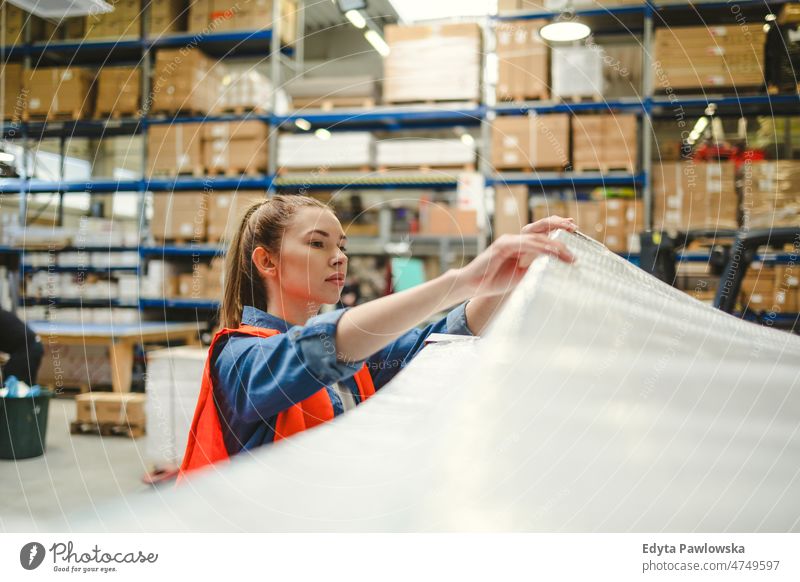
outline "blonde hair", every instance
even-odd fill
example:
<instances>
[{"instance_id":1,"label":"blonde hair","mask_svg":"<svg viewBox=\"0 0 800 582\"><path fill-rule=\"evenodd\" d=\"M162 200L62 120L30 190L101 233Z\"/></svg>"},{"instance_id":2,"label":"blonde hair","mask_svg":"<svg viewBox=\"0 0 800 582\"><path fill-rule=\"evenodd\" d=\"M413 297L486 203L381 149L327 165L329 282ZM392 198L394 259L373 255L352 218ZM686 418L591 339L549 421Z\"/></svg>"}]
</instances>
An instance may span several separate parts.
<instances>
[{"instance_id":1,"label":"blonde hair","mask_svg":"<svg viewBox=\"0 0 800 582\"><path fill-rule=\"evenodd\" d=\"M249 207L245 213L236 234L231 242L226 256L224 289L220 312L220 324L226 328L235 328L240 325L244 306L250 305L266 311L268 299L266 285L259 275L252 261L253 251L258 247L262 247L277 257L283 236L292 219L299 209L308 207L332 210L329 206L313 198L302 195L274 195Z\"/></svg>"}]
</instances>

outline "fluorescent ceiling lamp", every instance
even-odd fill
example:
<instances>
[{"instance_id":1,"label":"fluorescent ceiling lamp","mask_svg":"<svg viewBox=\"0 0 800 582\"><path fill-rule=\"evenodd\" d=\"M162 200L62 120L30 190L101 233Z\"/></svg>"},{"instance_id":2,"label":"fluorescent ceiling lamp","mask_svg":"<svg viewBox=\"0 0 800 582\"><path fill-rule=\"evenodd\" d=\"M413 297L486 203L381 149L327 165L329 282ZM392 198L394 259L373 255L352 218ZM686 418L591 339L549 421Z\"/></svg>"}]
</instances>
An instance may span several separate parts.
<instances>
[{"instance_id":1,"label":"fluorescent ceiling lamp","mask_svg":"<svg viewBox=\"0 0 800 582\"><path fill-rule=\"evenodd\" d=\"M39 17L54 20L59 20L69 17L84 16L107 13L113 11L113 6L101 0L9 0L9 3L18 7L25 11L33 14Z\"/></svg>"},{"instance_id":2,"label":"fluorescent ceiling lamp","mask_svg":"<svg viewBox=\"0 0 800 582\"><path fill-rule=\"evenodd\" d=\"M300 129L304 131L307 131L311 129L311 124L308 120L301 118L297 118L294 123Z\"/></svg>"},{"instance_id":3,"label":"fluorescent ceiling lamp","mask_svg":"<svg viewBox=\"0 0 800 582\"><path fill-rule=\"evenodd\" d=\"M380 34L373 30L368 30L363 34L366 39L381 56L388 56L390 52L390 49L388 45L384 40Z\"/></svg>"},{"instance_id":4,"label":"fluorescent ceiling lamp","mask_svg":"<svg viewBox=\"0 0 800 582\"><path fill-rule=\"evenodd\" d=\"M460 140L466 145L469 146L473 145L475 142L473 136L467 133L465 133L460 136Z\"/></svg>"},{"instance_id":5,"label":"fluorescent ceiling lamp","mask_svg":"<svg viewBox=\"0 0 800 582\"><path fill-rule=\"evenodd\" d=\"M355 10L350 10L345 13L345 17L358 29L363 29L366 25L366 20L359 11Z\"/></svg>"},{"instance_id":6,"label":"fluorescent ceiling lamp","mask_svg":"<svg viewBox=\"0 0 800 582\"><path fill-rule=\"evenodd\" d=\"M562 43L578 41L587 38L591 33L591 28L581 22L572 22L563 21L559 22L554 22L546 25L539 30L539 34L545 41L557 43Z\"/></svg>"},{"instance_id":7,"label":"fluorescent ceiling lamp","mask_svg":"<svg viewBox=\"0 0 800 582\"><path fill-rule=\"evenodd\" d=\"M331 132L326 129L322 128L315 130L315 136L322 140L326 140L330 139L331 135Z\"/></svg>"}]
</instances>

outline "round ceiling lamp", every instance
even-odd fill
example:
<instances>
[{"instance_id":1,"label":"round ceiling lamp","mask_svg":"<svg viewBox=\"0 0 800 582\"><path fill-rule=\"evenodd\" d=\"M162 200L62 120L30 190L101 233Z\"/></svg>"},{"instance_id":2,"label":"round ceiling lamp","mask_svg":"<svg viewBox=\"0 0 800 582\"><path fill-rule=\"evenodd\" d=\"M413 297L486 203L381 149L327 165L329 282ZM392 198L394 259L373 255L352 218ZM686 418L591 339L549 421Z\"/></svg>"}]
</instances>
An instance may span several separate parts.
<instances>
[{"instance_id":1,"label":"round ceiling lamp","mask_svg":"<svg viewBox=\"0 0 800 582\"><path fill-rule=\"evenodd\" d=\"M544 26L538 31L543 40L554 43L567 43L582 40L588 37L591 33L591 28L585 24L578 22L565 20L551 23Z\"/></svg>"}]
</instances>

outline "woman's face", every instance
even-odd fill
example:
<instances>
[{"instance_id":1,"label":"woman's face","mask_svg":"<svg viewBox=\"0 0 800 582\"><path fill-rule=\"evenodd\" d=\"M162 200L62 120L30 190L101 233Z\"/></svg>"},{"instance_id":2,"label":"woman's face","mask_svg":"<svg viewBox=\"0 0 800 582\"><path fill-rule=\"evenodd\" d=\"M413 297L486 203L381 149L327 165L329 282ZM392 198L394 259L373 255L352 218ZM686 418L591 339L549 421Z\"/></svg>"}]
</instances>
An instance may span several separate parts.
<instances>
[{"instance_id":1,"label":"woman's face","mask_svg":"<svg viewBox=\"0 0 800 582\"><path fill-rule=\"evenodd\" d=\"M344 253L346 240L341 224L334 214L326 208L299 208L284 234L278 263L279 283L284 302L288 300L293 302L305 300L313 310L313 304L334 304L339 300L346 276L348 260Z\"/></svg>"}]
</instances>

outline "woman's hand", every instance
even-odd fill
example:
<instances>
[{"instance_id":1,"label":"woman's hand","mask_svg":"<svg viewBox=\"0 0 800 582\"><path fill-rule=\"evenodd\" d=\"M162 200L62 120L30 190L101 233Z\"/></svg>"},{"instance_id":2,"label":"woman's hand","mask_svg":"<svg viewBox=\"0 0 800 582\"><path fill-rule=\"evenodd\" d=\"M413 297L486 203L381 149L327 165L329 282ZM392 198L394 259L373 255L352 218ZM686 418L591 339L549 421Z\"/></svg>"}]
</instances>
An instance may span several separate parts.
<instances>
[{"instance_id":1,"label":"woman's hand","mask_svg":"<svg viewBox=\"0 0 800 582\"><path fill-rule=\"evenodd\" d=\"M555 215L553 215L525 225L521 230L521 234L547 234L552 231L562 229L571 232L577 231L577 226L573 218L565 218Z\"/></svg>"},{"instance_id":2,"label":"woman's hand","mask_svg":"<svg viewBox=\"0 0 800 582\"><path fill-rule=\"evenodd\" d=\"M513 289L524 276L533 260L542 255L550 255L568 263L574 262L574 257L563 243L552 240L545 234L533 233L516 235L502 235L484 251L466 266L457 270L458 279L466 288L469 296L504 294ZM545 219L527 226L535 226L551 219Z\"/></svg>"}]
</instances>

